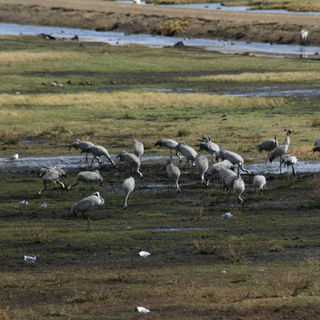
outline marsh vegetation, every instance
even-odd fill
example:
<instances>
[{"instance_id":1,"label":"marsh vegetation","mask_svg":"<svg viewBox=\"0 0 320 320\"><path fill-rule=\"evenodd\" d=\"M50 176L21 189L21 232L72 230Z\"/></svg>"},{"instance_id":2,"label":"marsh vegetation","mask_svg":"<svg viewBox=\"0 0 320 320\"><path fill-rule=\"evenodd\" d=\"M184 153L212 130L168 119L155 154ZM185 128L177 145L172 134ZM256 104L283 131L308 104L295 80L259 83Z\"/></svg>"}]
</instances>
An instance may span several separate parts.
<instances>
[{"instance_id":1,"label":"marsh vegetation","mask_svg":"<svg viewBox=\"0 0 320 320\"><path fill-rule=\"evenodd\" d=\"M128 209L123 211L124 197L120 186L132 173L124 163L117 163L116 169L106 163L99 168L105 184L96 187L106 203L91 215L91 234L86 233L86 216L72 217L70 211L72 205L80 199L87 186L77 186L67 193L57 188L39 197L37 193L42 185L37 168L25 170L16 168L13 162L10 171L0 173L2 183L0 203L1 233L0 317L4 319L136 319L135 306L143 305L152 311L145 318L180 319L247 319L266 318L314 319L319 316L319 223L320 189L318 173L290 175L266 174L267 184L263 198L255 193L251 175L242 175L246 185L244 211L236 204L234 193L229 198L217 179L209 188L202 187L198 171L181 166L180 195L168 177L163 163L144 164L142 155L141 171L145 177L141 180L135 173L136 189L130 196ZM263 58L243 56L229 56L187 48L183 50L176 48L153 49L136 46L114 47L99 43L51 42L38 37L0 37L1 50L0 67L3 80L0 84L0 120L2 157L8 157L17 151L21 157L77 154L66 147L76 138L87 140L106 147L112 155L124 150L131 151L133 138L142 141L147 155L170 155L167 149L154 148L154 143L161 137L183 140L200 152L197 140L203 135L210 135L213 141L243 155L246 162L264 160L265 154L257 154L256 144L277 134L281 144L287 128L293 130L289 151L300 159L318 159L318 154L311 151L320 127L320 113L317 99L276 97L270 98L243 98L200 93L184 94L159 92L154 89L182 87L186 85L202 90L214 88L221 81L226 87L259 82L263 84L285 83L305 81L310 88L319 86L319 64L312 60ZM87 169L84 157L77 170L72 171L62 180L67 186L73 183L78 172ZM23 261L24 254L37 256L37 261L30 266ZM138 254L142 249L151 252L151 256L144 260ZM220 215L232 210L234 217L225 221ZM28 200L28 206L20 206L20 200ZM46 201L48 209L39 208ZM21 142L32 139L34 144Z\"/></svg>"}]
</instances>

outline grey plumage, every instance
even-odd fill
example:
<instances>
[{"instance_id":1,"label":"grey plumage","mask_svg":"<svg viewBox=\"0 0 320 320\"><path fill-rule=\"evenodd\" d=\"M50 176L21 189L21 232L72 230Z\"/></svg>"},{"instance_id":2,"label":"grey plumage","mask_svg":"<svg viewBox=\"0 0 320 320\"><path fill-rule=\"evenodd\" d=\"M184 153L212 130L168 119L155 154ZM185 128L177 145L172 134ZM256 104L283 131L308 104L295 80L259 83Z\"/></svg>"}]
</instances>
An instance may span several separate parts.
<instances>
[{"instance_id":1,"label":"grey plumage","mask_svg":"<svg viewBox=\"0 0 320 320\"><path fill-rule=\"evenodd\" d=\"M207 171L209 167L208 159L204 156L202 155L198 155L195 160L195 165L200 174L201 178L201 182L203 185L207 185L206 184L204 176Z\"/></svg>"},{"instance_id":2,"label":"grey plumage","mask_svg":"<svg viewBox=\"0 0 320 320\"><path fill-rule=\"evenodd\" d=\"M201 140L197 140L200 141L200 146L199 144L200 149L202 149L206 151L213 156L217 154L220 150L220 147L216 144L211 141L211 137L209 136L202 136Z\"/></svg>"},{"instance_id":3,"label":"grey plumage","mask_svg":"<svg viewBox=\"0 0 320 320\"><path fill-rule=\"evenodd\" d=\"M314 144L313 152L317 152L316 151L320 152L320 138L317 138Z\"/></svg>"},{"instance_id":4,"label":"grey plumage","mask_svg":"<svg viewBox=\"0 0 320 320\"><path fill-rule=\"evenodd\" d=\"M223 161L216 163L213 165L211 167L208 171L208 172L211 176L209 180L207 181L206 185L208 186L211 180L213 179L214 175L218 174L222 169L228 169L232 170L234 169L234 165L228 160L223 160Z\"/></svg>"},{"instance_id":5,"label":"grey plumage","mask_svg":"<svg viewBox=\"0 0 320 320\"><path fill-rule=\"evenodd\" d=\"M282 160L281 164L288 167L291 166L292 168L292 172L294 176L296 173L295 169L295 165L297 162L297 157L292 154L288 155L284 155L282 158Z\"/></svg>"},{"instance_id":6,"label":"grey plumage","mask_svg":"<svg viewBox=\"0 0 320 320\"><path fill-rule=\"evenodd\" d=\"M125 180L122 186L123 192L125 193L125 197L124 208L126 211L128 204L128 199L131 192L133 192L133 191L135 187L135 181L133 177L130 177Z\"/></svg>"},{"instance_id":7,"label":"grey plumage","mask_svg":"<svg viewBox=\"0 0 320 320\"><path fill-rule=\"evenodd\" d=\"M141 161L141 157L144 152L144 147L143 143L138 141L139 140L133 140L133 152Z\"/></svg>"},{"instance_id":8,"label":"grey plumage","mask_svg":"<svg viewBox=\"0 0 320 320\"><path fill-rule=\"evenodd\" d=\"M15 154L8 159L10 161L15 161L19 159L19 155L16 151Z\"/></svg>"},{"instance_id":9,"label":"grey plumage","mask_svg":"<svg viewBox=\"0 0 320 320\"><path fill-rule=\"evenodd\" d=\"M87 214L88 218L87 227L87 232L90 232L90 215L97 207L102 206L105 202L103 198L101 197L99 192L95 192L94 194L83 199L77 203L74 203L74 204L71 209L71 213L75 218L78 213Z\"/></svg>"},{"instance_id":10,"label":"grey plumage","mask_svg":"<svg viewBox=\"0 0 320 320\"><path fill-rule=\"evenodd\" d=\"M116 157L120 159L120 161L125 161L132 169L133 170L139 174L141 178L143 178L143 174L139 171L140 169L140 160L135 154L126 152L127 151L121 151Z\"/></svg>"},{"instance_id":11,"label":"grey plumage","mask_svg":"<svg viewBox=\"0 0 320 320\"><path fill-rule=\"evenodd\" d=\"M95 146L90 146L84 149L81 153L86 152L86 160L88 155L90 152L93 156L93 157L91 164L92 167L93 161L96 159L101 165L102 161L100 159L101 156L103 156L107 158L115 168L116 165L111 158L107 149L102 146L93 145Z\"/></svg>"},{"instance_id":12,"label":"grey plumage","mask_svg":"<svg viewBox=\"0 0 320 320\"><path fill-rule=\"evenodd\" d=\"M158 146L167 148L171 150L171 158L172 156L172 151L174 150L176 151L176 155L180 160L180 155L179 155L177 150L175 148L178 144L178 142L174 140L170 139L166 139L162 138L155 143L155 146Z\"/></svg>"},{"instance_id":13,"label":"grey plumage","mask_svg":"<svg viewBox=\"0 0 320 320\"><path fill-rule=\"evenodd\" d=\"M223 160L228 160L233 164L235 165L240 163L241 164L240 166L241 170L246 172L250 175L250 171L249 170L244 168L243 166L244 162L244 159L238 154L229 150L229 149L225 147L220 150L216 157L218 161Z\"/></svg>"},{"instance_id":14,"label":"grey plumage","mask_svg":"<svg viewBox=\"0 0 320 320\"><path fill-rule=\"evenodd\" d=\"M261 154L262 151L267 151L268 153L266 161L267 164L269 158L270 152L274 150L274 149L278 147L278 144L277 137L276 135L274 139L269 139L264 141L257 145L257 147Z\"/></svg>"},{"instance_id":15,"label":"grey plumage","mask_svg":"<svg viewBox=\"0 0 320 320\"><path fill-rule=\"evenodd\" d=\"M81 182L85 183L87 186L87 190L88 192L89 186L92 187L91 183L95 183L100 182L100 184L102 187L103 179L98 170L94 170L96 171L83 171L78 173L76 179L76 183L73 184L68 186L67 190L69 190Z\"/></svg>"},{"instance_id":16,"label":"grey plumage","mask_svg":"<svg viewBox=\"0 0 320 320\"><path fill-rule=\"evenodd\" d=\"M255 189L255 193L257 187L260 193L260 197L262 195L263 189L266 184L266 180L265 176L261 175L256 175L253 180L253 182Z\"/></svg>"},{"instance_id":17,"label":"grey plumage","mask_svg":"<svg viewBox=\"0 0 320 320\"><path fill-rule=\"evenodd\" d=\"M194 165L195 167L195 160L198 155L198 154L193 148L189 146L184 142L183 141L179 143L178 143L176 147L175 148L176 151L181 153L186 159L187 160L186 164L189 168L189 161L191 161L193 167ZM182 160L180 157L180 162L181 164Z\"/></svg>"},{"instance_id":18,"label":"grey plumage","mask_svg":"<svg viewBox=\"0 0 320 320\"><path fill-rule=\"evenodd\" d=\"M67 177L67 175L65 171L63 169L54 167L48 167L47 170L50 170L42 176L42 180L44 187L44 188L39 191L38 194L39 195L44 191L47 189L47 185L49 184L53 184L58 183L64 189L65 189L65 185L61 182L58 180L62 177Z\"/></svg>"},{"instance_id":19,"label":"grey plumage","mask_svg":"<svg viewBox=\"0 0 320 320\"><path fill-rule=\"evenodd\" d=\"M169 178L173 178L175 180L175 184L177 188L178 194L181 191L178 183L180 175L180 170L177 166L173 164L172 159L168 160L165 166L167 172L169 176Z\"/></svg>"},{"instance_id":20,"label":"grey plumage","mask_svg":"<svg viewBox=\"0 0 320 320\"><path fill-rule=\"evenodd\" d=\"M284 142L279 146L272 152L271 153L269 157L269 161L271 162L278 157L280 157L280 174L281 172L281 167L282 159L289 147L290 141L290 135L292 132L292 130L288 130L285 138Z\"/></svg>"},{"instance_id":21,"label":"grey plumage","mask_svg":"<svg viewBox=\"0 0 320 320\"><path fill-rule=\"evenodd\" d=\"M77 149L83 150L82 151L90 146L91 146L95 145L91 142L89 141L82 141L78 139L75 139L69 146L69 151L73 146L76 150Z\"/></svg>"},{"instance_id":22,"label":"grey plumage","mask_svg":"<svg viewBox=\"0 0 320 320\"><path fill-rule=\"evenodd\" d=\"M235 180L233 184L233 188L235 192L236 196L239 200L242 206L244 207L245 203L241 196L242 196L242 194L245 189L245 184L243 180L240 175L241 162L240 164L239 162L238 173L238 179Z\"/></svg>"}]
</instances>

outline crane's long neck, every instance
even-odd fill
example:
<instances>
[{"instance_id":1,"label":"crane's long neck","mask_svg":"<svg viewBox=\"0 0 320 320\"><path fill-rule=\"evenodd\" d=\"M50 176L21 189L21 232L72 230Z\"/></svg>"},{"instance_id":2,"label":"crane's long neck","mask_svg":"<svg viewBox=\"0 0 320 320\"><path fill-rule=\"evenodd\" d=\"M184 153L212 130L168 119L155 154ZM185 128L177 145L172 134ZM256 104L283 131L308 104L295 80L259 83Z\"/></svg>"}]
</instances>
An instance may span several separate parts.
<instances>
[{"instance_id":1,"label":"crane's long neck","mask_svg":"<svg viewBox=\"0 0 320 320\"><path fill-rule=\"evenodd\" d=\"M290 132L288 132L285 139L283 143L283 145L289 145L290 143Z\"/></svg>"}]
</instances>

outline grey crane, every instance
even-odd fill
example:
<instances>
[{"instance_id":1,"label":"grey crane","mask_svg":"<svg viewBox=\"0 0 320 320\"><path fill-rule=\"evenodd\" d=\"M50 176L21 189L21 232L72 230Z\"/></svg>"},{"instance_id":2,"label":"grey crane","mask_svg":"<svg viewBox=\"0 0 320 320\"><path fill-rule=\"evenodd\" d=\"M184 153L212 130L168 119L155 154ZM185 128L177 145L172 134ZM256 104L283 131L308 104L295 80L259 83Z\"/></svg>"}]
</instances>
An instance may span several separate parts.
<instances>
[{"instance_id":1,"label":"grey crane","mask_svg":"<svg viewBox=\"0 0 320 320\"><path fill-rule=\"evenodd\" d=\"M298 159L292 154L289 155L285 155L282 157L282 161L281 164L283 164L283 165L288 167L291 166L292 168L292 172L294 176L296 173L295 168L295 164L296 164Z\"/></svg>"},{"instance_id":2,"label":"grey crane","mask_svg":"<svg viewBox=\"0 0 320 320\"><path fill-rule=\"evenodd\" d=\"M213 178L215 174L217 174L223 169L228 169L232 170L234 169L234 165L228 160L223 160L223 161L216 163L213 165L211 167L208 171L208 172L211 176L209 180L207 181L206 185L208 186L210 182Z\"/></svg>"},{"instance_id":3,"label":"grey crane","mask_svg":"<svg viewBox=\"0 0 320 320\"><path fill-rule=\"evenodd\" d=\"M178 194L181 191L178 183L180 175L180 170L177 166L173 164L172 159L168 160L165 166L167 172L169 176L169 178L173 178L175 180L175 184L177 188Z\"/></svg>"},{"instance_id":4,"label":"grey crane","mask_svg":"<svg viewBox=\"0 0 320 320\"><path fill-rule=\"evenodd\" d=\"M105 202L103 198L101 197L99 192L95 192L94 194L87 197L81 200L77 203L74 203L71 209L71 213L75 218L78 213L87 214L87 232L90 233L90 215L98 206L102 206Z\"/></svg>"},{"instance_id":5,"label":"grey crane","mask_svg":"<svg viewBox=\"0 0 320 320\"><path fill-rule=\"evenodd\" d=\"M73 146L76 149L84 150L85 149L89 147L89 146L93 146L95 144L89 141L82 141L78 139L75 139L69 146L69 151Z\"/></svg>"},{"instance_id":6,"label":"grey crane","mask_svg":"<svg viewBox=\"0 0 320 320\"><path fill-rule=\"evenodd\" d=\"M213 156L217 154L220 150L220 147L216 144L211 141L211 137L209 136L201 136L203 137L199 140L197 141L200 141L200 146L199 144L200 149L202 149L206 151Z\"/></svg>"},{"instance_id":7,"label":"grey crane","mask_svg":"<svg viewBox=\"0 0 320 320\"><path fill-rule=\"evenodd\" d=\"M143 143L138 141L139 140L133 140L133 152L141 161L141 157L144 152L144 147Z\"/></svg>"},{"instance_id":8,"label":"grey crane","mask_svg":"<svg viewBox=\"0 0 320 320\"><path fill-rule=\"evenodd\" d=\"M243 199L241 198L242 194L245 189L245 184L243 180L240 175L241 162L240 164L239 162L238 173L238 179L235 180L233 184L233 188L235 192L236 196L239 200L242 206L243 208L245 204L245 203Z\"/></svg>"},{"instance_id":9,"label":"grey crane","mask_svg":"<svg viewBox=\"0 0 320 320\"><path fill-rule=\"evenodd\" d=\"M133 170L139 174L141 178L143 178L143 174L139 171L140 169L140 160L135 154L131 153L129 153L123 150L116 157L120 159L120 161L125 161L132 169Z\"/></svg>"},{"instance_id":10,"label":"grey crane","mask_svg":"<svg viewBox=\"0 0 320 320\"><path fill-rule=\"evenodd\" d=\"M301 30L300 35L300 43L302 44L304 40L304 45L306 45L306 43L308 35L308 31L306 30Z\"/></svg>"},{"instance_id":11,"label":"grey crane","mask_svg":"<svg viewBox=\"0 0 320 320\"><path fill-rule=\"evenodd\" d=\"M89 186L92 187L91 183L95 183L100 182L100 184L102 187L103 179L98 170L93 170L95 171L83 171L78 173L76 178L76 182L75 183L68 186L67 191L68 191L73 187L80 183L81 182L85 183L87 186L85 193L89 190Z\"/></svg>"},{"instance_id":12,"label":"grey crane","mask_svg":"<svg viewBox=\"0 0 320 320\"><path fill-rule=\"evenodd\" d=\"M186 159L187 160L186 165L188 165L188 169L189 167L189 161L193 162L192 163L192 166L195 166L195 160L198 155L198 154L193 148L189 146L183 141L181 141L175 148L175 150L181 153ZM181 164L182 160L180 157L180 162Z\"/></svg>"},{"instance_id":13,"label":"grey crane","mask_svg":"<svg viewBox=\"0 0 320 320\"><path fill-rule=\"evenodd\" d=\"M240 155L236 153L229 150L229 149L225 147L220 150L216 157L218 161L223 160L228 160L233 164L235 165L240 163L240 168L241 170L246 172L250 175L250 171L244 168L243 169L244 160Z\"/></svg>"},{"instance_id":14,"label":"grey crane","mask_svg":"<svg viewBox=\"0 0 320 320\"><path fill-rule=\"evenodd\" d=\"M126 210L128 205L128 199L131 192L133 192L133 191L135 187L135 181L133 177L132 177L125 179L125 180L122 186L122 189L125 195L124 209Z\"/></svg>"},{"instance_id":15,"label":"grey crane","mask_svg":"<svg viewBox=\"0 0 320 320\"><path fill-rule=\"evenodd\" d=\"M42 180L44 187L44 188L39 191L38 194L39 195L44 191L47 189L47 185L49 184L53 184L58 183L64 189L65 189L65 185L61 182L58 180L62 177L67 177L67 175L65 171L63 169L54 167L51 167L46 169L49 170L49 171L42 176Z\"/></svg>"},{"instance_id":16,"label":"grey crane","mask_svg":"<svg viewBox=\"0 0 320 320\"><path fill-rule=\"evenodd\" d=\"M180 154L179 156L178 152L175 148L178 144L178 142L174 140L170 139L166 139L162 138L156 142L154 146L158 146L167 148L171 150L171 154L170 156L172 159L172 151L174 150L176 151L176 155L180 160Z\"/></svg>"},{"instance_id":17,"label":"grey crane","mask_svg":"<svg viewBox=\"0 0 320 320\"><path fill-rule=\"evenodd\" d=\"M223 189L225 189L225 187L228 191L228 196L230 193L230 191L233 187L234 181L239 178L238 177L237 174L236 174L232 171L231 170L232 174L231 173L227 176L225 177L224 182Z\"/></svg>"},{"instance_id":18,"label":"grey crane","mask_svg":"<svg viewBox=\"0 0 320 320\"><path fill-rule=\"evenodd\" d=\"M317 152L316 151L320 152L320 138L317 138L314 144L313 152Z\"/></svg>"},{"instance_id":19,"label":"grey crane","mask_svg":"<svg viewBox=\"0 0 320 320\"><path fill-rule=\"evenodd\" d=\"M114 163L109 154L107 150L107 149L102 146L93 145L95 146L90 146L83 150L82 151L81 153L86 152L86 160L88 155L90 152L93 156L92 162L91 163L91 167L95 159L98 160L99 164L101 164L102 163L100 159L101 156L105 156L111 163L114 167L116 167L115 163Z\"/></svg>"},{"instance_id":20,"label":"grey crane","mask_svg":"<svg viewBox=\"0 0 320 320\"><path fill-rule=\"evenodd\" d=\"M272 151L276 148L278 147L277 135L276 137L275 135L274 139L268 139L264 141L257 145L257 147L260 152L260 154L263 150L268 152L267 158L266 159L266 163L268 162L269 156L271 152Z\"/></svg>"},{"instance_id":21,"label":"grey crane","mask_svg":"<svg viewBox=\"0 0 320 320\"><path fill-rule=\"evenodd\" d=\"M289 129L287 132L284 142L275 149L269 156L269 161L272 162L275 158L280 157L280 172L281 174L281 169L282 159L289 147L290 141L290 135L292 132L293 131Z\"/></svg>"},{"instance_id":22,"label":"grey crane","mask_svg":"<svg viewBox=\"0 0 320 320\"><path fill-rule=\"evenodd\" d=\"M262 195L263 189L266 184L266 180L265 176L261 175L258 175L254 176L253 183L255 188L255 192L256 192L257 187L260 193L260 197Z\"/></svg>"},{"instance_id":23,"label":"grey crane","mask_svg":"<svg viewBox=\"0 0 320 320\"><path fill-rule=\"evenodd\" d=\"M195 160L195 165L200 174L201 178L201 183L204 185L206 185L206 182L204 176L207 171L209 167L208 159L204 156L202 155L198 155Z\"/></svg>"}]
</instances>

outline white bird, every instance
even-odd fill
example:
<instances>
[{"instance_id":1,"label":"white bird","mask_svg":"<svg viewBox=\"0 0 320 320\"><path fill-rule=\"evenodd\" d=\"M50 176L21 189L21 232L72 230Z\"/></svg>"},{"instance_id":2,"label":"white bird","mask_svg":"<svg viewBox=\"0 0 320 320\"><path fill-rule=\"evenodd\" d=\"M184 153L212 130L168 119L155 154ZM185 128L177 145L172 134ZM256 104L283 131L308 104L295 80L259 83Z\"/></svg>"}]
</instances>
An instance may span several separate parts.
<instances>
[{"instance_id":1,"label":"white bird","mask_svg":"<svg viewBox=\"0 0 320 320\"><path fill-rule=\"evenodd\" d=\"M141 161L141 157L144 152L144 147L143 143L138 141L139 140L133 140L133 152Z\"/></svg>"},{"instance_id":2,"label":"white bird","mask_svg":"<svg viewBox=\"0 0 320 320\"><path fill-rule=\"evenodd\" d=\"M206 182L204 176L207 171L209 167L208 159L204 156L202 155L198 155L195 160L195 165L200 174L201 178L201 183L204 185L206 185Z\"/></svg>"},{"instance_id":3,"label":"white bird","mask_svg":"<svg viewBox=\"0 0 320 320\"><path fill-rule=\"evenodd\" d=\"M143 178L143 174L139 171L140 167L140 160L135 154L126 152L127 151L121 151L117 156L120 160L121 161L125 161L133 170L139 174L141 178Z\"/></svg>"},{"instance_id":4,"label":"white bird","mask_svg":"<svg viewBox=\"0 0 320 320\"><path fill-rule=\"evenodd\" d=\"M199 144L200 149L204 149L205 150L213 156L217 154L220 150L220 147L216 144L211 141L211 137L209 136L202 136L202 139L197 141L200 141L200 146Z\"/></svg>"},{"instance_id":5,"label":"white bird","mask_svg":"<svg viewBox=\"0 0 320 320\"><path fill-rule=\"evenodd\" d=\"M16 151L15 154L8 159L8 160L13 161L15 161L19 159L19 155Z\"/></svg>"},{"instance_id":6,"label":"white bird","mask_svg":"<svg viewBox=\"0 0 320 320\"><path fill-rule=\"evenodd\" d=\"M130 177L125 180L122 186L122 189L125 194L125 198L124 209L127 209L128 204L127 203L130 193L133 192L133 191L135 187L135 181L133 177Z\"/></svg>"},{"instance_id":7,"label":"white bird","mask_svg":"<svg viewBox=\"0 0 320 320\"><path fill-rule=\"evenodd\" d=\"M24 200L22 200L19 204L24 206L28 205L28 201Z\"/></svg>"},{"instance_id":8,"label":"white bird","mask_svg":"<svg viewBox=\"0 0 320 320\"><path fill-rule=\"evenodd\" d=\"M298 159L292 154L288 155L284 155L282 159L282 164L287 167L292 166L292 172L294 176L296 173L295 168L295 164L296 164Z\"/></svg>"},{"instance_id":9,"label":"white bird","mask_svg":"<svg viewBox=\"0 0 320 320\"><path fill-rule=\"evenodd\" d=\"M100 184L102 187L103 179L98 170L93 170L95 171L83 171L78 173L76 179L77 179L76 182L68 187L67 190L68 191L73 187L77 185L79 182L83 182L87 185L87 189L86 192L88 191L89 187L94 187L90 184L93 183L100 182Z\"/></svg>"},{"instance_id":10,"label":"white bird","mask_svg":"<svg viewBox=\"0 0 320 320\"><path fill-rule=\"evenodd\" d=\"M308 36L308 31L306 30L301 30L300 35L300 41L301 45L304 39L304 44L306 45L307 38Z\"/></svg>"},{"instance_id":11,"label":"white bird","mask_svg":"<svg viewBox=\"0 0 320 320\"><path fill-rule=\"evenodd\" d=\"M86 160L89 153L93 154L93 158L91 162L91 167L92 165L94 160L96 159L99 162L100 166L102 162L100 159L101 156L105 156L111 163L115 168L116 166L112 159L111 158L107 149L102 146L92 145L94 146L89 146L83 150L82 149L81 153L86 152Z\"/></svg>"},{"instance_id":12,"label":"white bird","mask_svg":"<svg viewBox=\"0 0 320 320\"><path fill-rule=\"evenodd\" d=\"M146 251L140 251L139 254L141 257L148 258L146 257L150 256L150 253Z\"/></svg>"},{"instance_id":13,"label":"white bird","mask_svg":"<svg viewBox=\"0 0 320 320\"><path fill-rule=\"evenodd\" d=\"M189 168L189 161L191 161L193 167L194 165L195 167L195 160L198 155L198 153L191 147L187 145L186 144L185 142L181 141L175 148L176 151L181 153L186 159L187 160L186 164ZM182 160L180 157L180 162L181 164Z\"/></svg>"},{"instance_id":14,"label":"white bird","mask_svg":"<svg viewBox=\"0 0 320 320\"><path fill-rule=\"evenodd\" d=\"M47 189L47 185L49 184L53 184L57 183L62 186L63 189L65 189L65 185L61 182L58 180L62 177L67 177L67 175L65 171L63 169L54 167L49 167L47 168L45 167L40 170L40 175L42 175L47 169L47 173L44 174L42 178L42 183L43 181L44 188L39 191L38 194L39 195L44 191Z\"/></svg>"},{"instance_id":15,"label":"white bird","mask_svg":"<svg viewBox=\"0 0 320 320\"><path fill-rule=\"evenodd\" d=\"M166 164L165 167L167 172L169 176L169 178L173 178L175 181L175 183L177 188L178 194L181 191L178 182L179 178L181 173L180 174L180 169L175 165L173 164L172 159L169 159Z\"/></svg>"},{"instance_id":16,"label":"white bird","mask_svg":"<svg viewBox=\"0 0 320 320\"><path fill-rule=\"evenodd\" d=\"M228 212L224 214L221 216L221 217L225 219L228 219L232 217L233 216L232 212Z\"/></svg>"},{"instance_id":17,"label":"white bird","mask_svg":"<svg viewBox=\"0 0 320 320\"><path fill-rule=\"evenodd\" d=\"M280 157L280 172L281 174L281 169L282 159L289 147L290 141L290 135L292 132L292 130L288 130L285 138L284 142L279 146L271 153L269 157L269 161L272 162L275 158Z\"/></svg>"},{"instance_id":18,"label":"white bird","mask_svg":"<svg viewBox=\"0 0 320 320\"><path fill-rule=\"evenodd\" d=\"M178 144L178 142L174 140L170 139L166 139L162 138L156 142L154 146L158 146L167 148L171 150L171 156L170 156L172 159L172 152ZM180 160L180 154L179 156L177 149L176 151L176 155Z\"/></svg>"},{"instance_id":19,"label":"white bird","mask_svg":"<svg viewBox=\"0 0 320 320\"><path fill-rule=\"evenodd\" d=\"M141 4L141 1L139 0L133 0L133 3L136 4Z\"/></svg>"},{"instance_id":20,"label":"white bird","mask_svg":"<svg viewBox=\"0 0 320 320\"><path fill-rule=\"evenodd\" d=\"M264 141L257 145L257 147L260 152L260 154L263 150L268 152L267 159L266 158L266 163L267 163L269 158L270 152L274 150L278 145L277 137L276 135L274 139L269 139Z\"/></svg>"},{"instance_id":21,"label":"white bird","mask_svg":"<svg viewBox=\"0 0 320 320\"><path fill-rule=\"evenodd\" d=\"M37 258L35 255L35 257L24 255L24 261L30 264L35 262Z\"/></svg>"},{"instance_id":22,"label":"white bird","mask_svg":"<svg viewBox=\"0 0 320 320\"><path fill-rule=\"evenodd\" d=\"M141 313L142 314L148 314L146 313L150 312L150 310L142 306L139 306L135 308L135 311L137 311Z\"/></svg>"},{"instance_id":23,"label":"white bird","mask_svg":"<svg viewBox=\"0 0 320 320\"><path fill-rule=\"evenodd\" d=\"M47 208L47 204L45 203L44 203L39 207L42 209L46 209Z\"/></svg>"},{"instance_id":24,"label":"white bird","mask_svg":"<svg viewBox=\"0 0 320 320\"><path fill-rule=\"evenodd\" d=\"M95 192L94 194L90 196L83 199L77 203L74 203L74 204L71 209L71 215L72 213L75 218L77 213L84 213L88 215L87 230L90 234L90 215L98 206L102 206L105 202L103 198L101 197L99 192Z\"/></svg>"},{"instance_id":25,"label":"white bird","mask_svg":"<svg viewBox=\"0 0 320 320\"><path fill-rule=\"evenodd\" d=\"M234 169L234 165L228 160L223 160L223 161L216 163L213 165L211 167L208 171L208 172L211 176L212 177L208 180L206 185L208 186L210 182L213 178L215 174L217 174L223 169Z\"/></svg>"},{"instance_id":26,"label":"white bird","mask_svg":"<svg viewBox=\"0 0 320 320\"><path fill-rule=\"evenodd\" d=\"M227 148L225 147L220 150L216 157L218 161L223 160L229 160L233 165L241 163L241 170L246 172L250 175L250 171L244 168L243 169L244 160L240 155L234 152L232 152Z\"/></svg>"},{"instance_id":27,"label":"white bird","mask_svg":"<svg viewBox=\"0 0 320 320\"><path fill-rule=\"evenodd\" d=\"M233 184L233 188L237 197L244 208L245 203L243 199L241 197L242 194L245 189L245 184L243 180L240 176L240 171L241 163L239 163L238 172L238 179L235 180Z\"/></svg>"},{"instance_id":28,"label":"white bird","mask_svg":"<svg viewBox=\"0 0 320 320\"><path fill-rule=\"evenodd\" d=\"M262 195L263 189L266 184L266 180L265 176L261 175L256 175L253 180L254 185L255 189L256 192L256 188L258 188L260 192L260 196Z\"/></svg>"}]
</instances>

